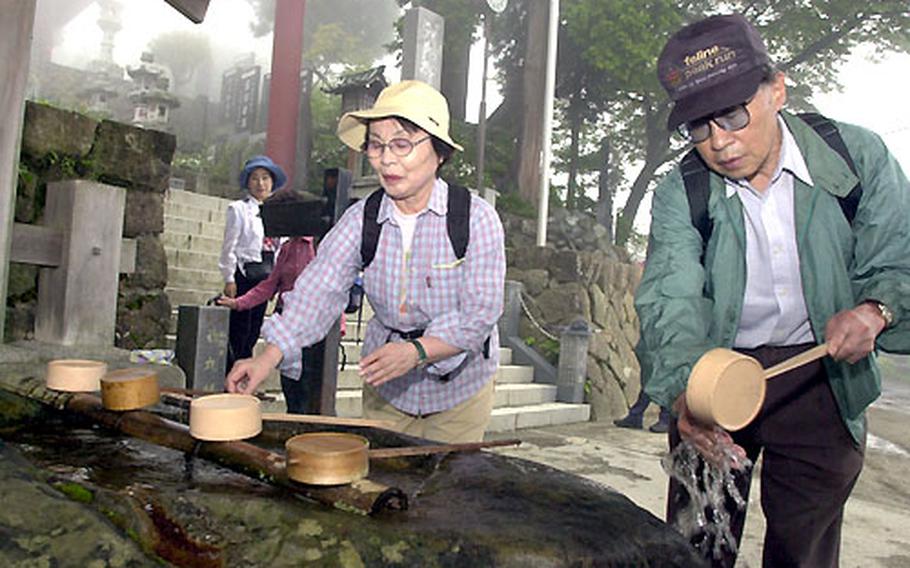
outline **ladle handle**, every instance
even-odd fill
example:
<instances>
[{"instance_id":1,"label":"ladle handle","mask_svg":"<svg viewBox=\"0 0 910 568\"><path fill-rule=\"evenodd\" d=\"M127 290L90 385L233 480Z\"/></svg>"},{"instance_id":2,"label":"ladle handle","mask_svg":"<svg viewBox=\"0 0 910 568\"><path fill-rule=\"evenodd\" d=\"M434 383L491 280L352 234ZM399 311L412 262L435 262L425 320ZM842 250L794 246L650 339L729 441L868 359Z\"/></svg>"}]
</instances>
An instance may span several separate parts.
<instances>
[{"instance_id":1,"label":"ladle handle","mask_svg":"<svg viewBox=\"0 0 910 568\"><path fill-rule=\"evenodd\" d=\"M827 355L827 344L823 343L815 347L783 361L765 370L765 378L770 379L808 363L816 360Z\"/></svg>"}]
</instances>

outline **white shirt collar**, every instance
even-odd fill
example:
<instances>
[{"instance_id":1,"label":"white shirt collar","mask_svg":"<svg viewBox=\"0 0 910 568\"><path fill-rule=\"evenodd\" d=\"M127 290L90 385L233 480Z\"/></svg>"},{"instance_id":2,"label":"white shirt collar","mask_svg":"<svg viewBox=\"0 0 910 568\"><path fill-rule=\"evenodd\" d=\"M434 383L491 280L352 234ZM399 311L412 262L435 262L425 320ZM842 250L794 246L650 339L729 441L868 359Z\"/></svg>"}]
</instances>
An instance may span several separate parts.
<instances>
[{"instance_id":1,"label":"white shirt collar","mask_svg":"<svg viewBox=\"0 0 910 568\"><path fill-rule=\"evenodd\" d=\"M779 163L771 180L776 180L785 170L811 187L814 184L800 149L784 120L778 115L777 120L782 133L782 137ZM731 197L735 194L737 186L751 189L750 185L745 180L735 180L726 177L726 197Z\"/></svg>"}]
</instances>

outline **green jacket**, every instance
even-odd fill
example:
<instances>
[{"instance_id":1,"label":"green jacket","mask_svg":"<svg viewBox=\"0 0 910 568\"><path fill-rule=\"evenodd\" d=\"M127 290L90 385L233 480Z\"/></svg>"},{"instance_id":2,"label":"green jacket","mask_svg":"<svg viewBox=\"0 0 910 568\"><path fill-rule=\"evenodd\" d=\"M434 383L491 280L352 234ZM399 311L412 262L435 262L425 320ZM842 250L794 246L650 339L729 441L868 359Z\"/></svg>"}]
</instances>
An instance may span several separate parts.
<instances>
[{"instance_id":1,"label":"green jacket","mask_svg":"<svg viewBox=\"0 0 910 568\"><path fill-rule=\"evenodd\" d=\"M842 158L803 121L787 113L782 114L808 166L814 187L794 178L796 234L805 301L815 338L822 342L826 323L834 314L870 298L883 302L894 311L894 324L877 338L877 346L887 351L910 353L910 184L878 135L852 125L837 124L862 179L863 194L851 229L835 196L847 195L858 181ZM691 368L701 355L713 347L732 347L742 310L746 280L745 231L741 201L734 195L726 198L723 177L712 173L708 209L714 227L705 251L704 265L699 261L703 248L700 235L692 223L682 177L677 167L654 191L647 261L635 302L641 326L641 337L636 349L647 394L660 405L668 408L685 389ZM843 419L857 441L863 437L863 410L879 396L881 380L874 354L852 365L823 359Z\"/></svg>"}]
</instances>

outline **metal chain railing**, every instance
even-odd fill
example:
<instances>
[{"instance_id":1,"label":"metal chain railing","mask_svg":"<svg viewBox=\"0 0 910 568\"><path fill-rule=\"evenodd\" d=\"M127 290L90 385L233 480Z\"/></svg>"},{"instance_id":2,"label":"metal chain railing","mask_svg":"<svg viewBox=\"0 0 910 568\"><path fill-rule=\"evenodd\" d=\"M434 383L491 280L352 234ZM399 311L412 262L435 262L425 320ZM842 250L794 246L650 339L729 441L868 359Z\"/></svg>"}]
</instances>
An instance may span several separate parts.
<instances>
[{"instance_id":1,"label":"metal chain railing","mask_svg":"<svg viewBox=\"0 0 910 568\"><path fill-rule=\"evenodd\" d=\"M531 313L525 302L524 297L525 295L522 291L519 295L519 302L522 309L525 314L531 322L545 337L558 342L559 338L547 331L536 319Z\"/></svg>"}]
</instances>

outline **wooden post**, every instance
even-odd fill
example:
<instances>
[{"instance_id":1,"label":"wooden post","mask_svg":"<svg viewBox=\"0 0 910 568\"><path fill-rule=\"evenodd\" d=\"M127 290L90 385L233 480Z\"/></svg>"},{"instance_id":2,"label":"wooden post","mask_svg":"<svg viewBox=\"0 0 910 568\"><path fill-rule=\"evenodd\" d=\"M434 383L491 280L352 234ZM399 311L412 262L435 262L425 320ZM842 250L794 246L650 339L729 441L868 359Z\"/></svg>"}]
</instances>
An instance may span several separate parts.
<instances>
[{"instance_id":1,"label":"wooden post","mask_svg":"<svg viewBox=\"0 0 910 568\"><path fill-rule=\"evenodd\" d=\"M286 171L288 178L287 187L294 187L300 92L300 75L302 52L305 2L298 0L275 0L275 18L266 140L266 153Z\"/></svg>"},{"instance_id":2,"label":"wooden post","mask_svg":"<svg viewBox=\"0 0 910 568\"><path fill-rule=\"evenodd\" d=\"M17 167L32 37L37 0L0 0L0 59L3 63L0 67L0 114L3 118L0 122L0 302L0 343L4 335L7 287L10 257L11 238L18 173Z\"/></svg>"},{"instance_id":3,"label":"wooden post","mask_svg":"<svg viewBox=\"0 0 910 568\"><path fill-rule=\"evenodd\" d=\"M82 180L72 180L48 184L45 214L45 225L62 233L62 249L59 266L42 268L39 275L38 298L35 331L37 340L66 345L113 345L116 315L122 227L126 193L125 189Z\"/></svg>"}]
</instances>

